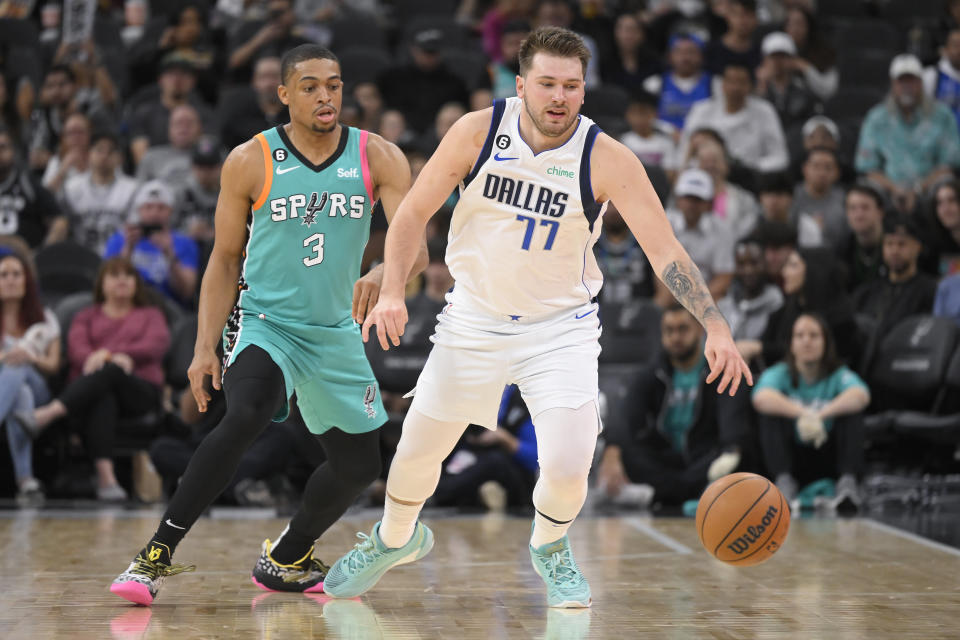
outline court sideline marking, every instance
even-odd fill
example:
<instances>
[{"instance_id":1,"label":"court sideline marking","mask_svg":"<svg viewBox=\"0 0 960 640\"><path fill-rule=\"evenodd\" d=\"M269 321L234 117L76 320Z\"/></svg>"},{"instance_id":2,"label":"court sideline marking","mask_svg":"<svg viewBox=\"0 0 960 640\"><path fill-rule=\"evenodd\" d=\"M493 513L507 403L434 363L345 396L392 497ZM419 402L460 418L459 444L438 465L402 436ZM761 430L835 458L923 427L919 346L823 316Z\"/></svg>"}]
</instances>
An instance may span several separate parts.
<instances>
[{"instance_id":1,"label":"court sideline marking","mask_svg":"<svg viewBox=\"0 0 960 640\"><path fill-rule=\"evenodd\" d=\"M956 556L960 557L960 550L942 543L931 540L910 532L870 519L863 519L862 522L871 527L895 536L903 538L929 548L937 550Z\"/></svg>"},{"instance_id":2,"label":"court sideline marking","mask_svg":"<svg viewBox=\"0 0 960 640\"><path fill-rule=\"evenodd\" d=\"M629 517L623 519L627 524L675 552L682 555L691 554L692 550L688 547L654 528L644 519L637 517Z\"/></svg>"}]
</instances>

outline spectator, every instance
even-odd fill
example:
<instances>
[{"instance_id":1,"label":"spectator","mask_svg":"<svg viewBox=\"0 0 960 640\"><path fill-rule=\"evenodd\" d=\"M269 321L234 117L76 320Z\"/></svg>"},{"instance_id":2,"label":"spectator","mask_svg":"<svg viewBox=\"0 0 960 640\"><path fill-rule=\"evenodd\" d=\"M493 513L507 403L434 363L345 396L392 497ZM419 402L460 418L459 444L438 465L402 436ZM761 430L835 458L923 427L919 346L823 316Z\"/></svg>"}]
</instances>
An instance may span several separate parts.
<instances>
[{"instance_id":1,"label":"spectator","mask_svg":"<svg viewBox=\"0 0 960 640\"><path fill-rule=\"evenodd\" d=\"M480 22L479 29L481 35L483 52L492 62L502 62L502 51L501 42L505 25L511 22L527 20L531 17L534 2L530 0L496 0L493 4L484 14Z\"/></svg>"},{"instance_id":2,"label":"spectator","mask_svg":"<svg viewBox=\"0 0 960 640\"><path fill-rule=\"evenodd\" d=\"M758 380L752 394L753 404L759 415L760 443L766 467L786 500L791 503L797 498L798 482L805 484L825 476L839 477L833 506L839 508L858 508L861 502L857 480L863 464L864 441L862 413L871 400L868 388L856 374L841 364L837 356L834 338L827 323L817 314L803 313L793 323L789 350L784 360L765 371Z\"/></svg>"},{"instance_id":3,"label":"spectator","mask_svg":"<svg viewBox=\"0 0 960 640\"><path fill-rule=\"evenodd\" d=\"M60 138L67 117L74 109L73 102L77 92L77 85L75 73L68 65L59 64L49 67L44 77L36 106L31 114L29 127L30 137L28 146L30 154L29 161L31 169L38 170L44 169L51 157L60 148Z\"/></svg>"},{"instance_id":4,"label":"spectator","mask_svg":"<svg viewBox=\"0 0 960 640\"><path fill-rule=\"evenodd\" d=\"M936 255L938 264L938 273L943 276L960 272L960 183L955 180L951 180L938 186L934 192L934 214L931 223L935 233L931 243L931 247Z\"/></svg>"},{"instance_id":5,"label":"spectator","mask_svg":"<svg viewBox=\"0 0 960 640\"><path fill-rule=\"evenodd\" d=\"M167 27L160 36L154 60L159 60L168 55L175 55L190 62L198 79L197 86L207 103L216 102L216 93L220 80L219 73L222 68L222 62L218 59L217 50L212 46L210 35L207 31L208 18L197 4L186 4L177 9L173 17L174 23Z\"/></svg>"},{"instance_id":6,"label":"spectator","mask_svg":"<svg viewBox=\"0 0 960 640\"><path fill-rule=\"evenodd\" d=\"M143 37L145 32L145 28L149 15L149 4L148 0L125 0L123 9L124 17L124 25L121 29L121 38L125 47L129 50L133 48Z\"/></svg>"},{"instance_id":7,"label":"spectator","mask_svg":"<svg viewBox=\"0 0 960 640\"><path fill-rule=\"evenodd\" d=\"M716 218L710 211L713 195L713 182L709 174L700 169L688 169L679 175L674 192L676 199L676 209L668 212L667 216L677 237L701 272L715 300L721 298L726 294L732 280L734 267L733 260L734 239L727 223ZM670 298L664 286L657 281L657 301L664 307L668 306Z\"/></svg>"},{"instance_id":8,"label":"spectator","mask_svg":"<svg viewBox=\"0 0 960 640\"><path fill-rule=\"evenodd\" d=\"M794 215L794 185L786 172L775 172L761 175L758 181L758 189L763 218L767 221L787 224L796 231L797 246L804 248L820 247L824 244L823 233L821 228L812 216L804 212Z\"/></svg>"},{"instance_id":9,"label":"spectator","mask_svg":"<svg viewBox=\"0 0 960 640\"><path fill-rule=\"evenodd\" d=\"M533 29L548 26L552 26L573 29L574 16L572 6L565 0L537 0L531 23ZM599 66L601 58L599 54L600 50L594 38L587 34L578 31L578 33L591 55L584 76L585 85L591 87L599 86L601 82L601 76Z\"/></svg>"},{"instance_id":10,"label":"spectator","mask_svg":"<svg viewBox=\"0 0 960 640\"><path fill-rule=\"evenodd\" d=\"M104 254L105 258L120 256L132 261L145 282L171 300L185 306L192 303L197 284L198 252L196 243L189 237L171 229L170 224L175 198L170 188L160 181L152 181L142 185L134 199L134 216L124 229L117 231L108 239Z\"/></svg>"},{"instance_id":11,"label":"spectator","mask_svg":"<svg viewBox=\"0 0 960 640\"><path fill-rule=\"evenodd\" d=\"M877 277L881 273L884 209L882 199L878 192L871 187L863 185L855 185L848 190L846 198L846 216L849 232L839 254L847 267L849 290L853 290Z\"/></svg>"},{"instance_id":12,"label":"spectator","mask_svg":"<svg viewBox=\"0 0 960 640\"><path fill-rule=\"evenodd\" d=\"M281 71L280 58L273 56L259 58L254 65L251 85L235 91L224 92L218 112L221 137L226 148L232 148L246 141L261 131L274 127L288 120L287 109L280 101L277 89L281 82Z\"/></svg>"},{"instance_id":13,"label":"spectator","mask_svg":"<svg viewBox=\"0 0 960 640\"><path fill-rule=\"evenodd\" d=\"M839 164L835 151L825 147L819 147L808 150L803 167L803 181L795 187L790 215L792 219L799 220L807 218L814 221L822 233L824 243L838 248L846 238L848 231L845 208L845 195L843 189L837 184L840 174Z\"/></svg>"},{"instance_id":14,"label":"spectator","mask_svg":"<svg viewBox=\"0 0 960 640\"><path fill-rule=\"evenodd\" d=\"M938 285L935 296L933 314L939 317L951 318L960 327L960 273L956 273L942 279Z\"/></svg>"},{"instance_id":15,"label":"spectator","mask_svg":"<svg viewBox=\"0 0 960 640\"><path fill-rule=\"evenodd\" d=\"M414 133L407 128L407 122L405 116L400 111L393 109L388 109L382 113L377 133L389 141L401 147L407 147L413 144L415 136Z\"/></svg>"},{"instance_id":16,"label":"spectator","mask_svg":"<svg viewBox=\"0 0 960 640\"><path fill-rule=\"evenodd\" d=\"M788 131L799 126L813 114L818 104L818 100L808 85L804 75L797 67L795 62L798 58L796 47L790 36L782 32L772 32L764 38L762 44L763 62L757 72L757 93L771 103L777 112L782 128Z\"/></svg>"},{"instance_id":17,"label":"spectator","mask_svg":"<svg viewBox=\"0 0 960 640\"><path fill-rule=\"evenodd\" d=\"M701 327L687 310L675 302L664 311L661 321L662 355L656 363L639 374L629 393L624 431L605 433L606 443L598 471L598 487L605 496L614 499L625 490L636 495L641 506L649 506L654 500L665 505L678 505L687 500L696 499L709 482L734 471L740 464L747 420L743 410L747 393L745 386L737 397L716 393L714 386L705 381L709 370L703 349L704 334ZM628 489L630 484L639 485L646 490Z\"/></svg>"},{"instance_id":18,"label":"spectator","mask_svg":"<svg viewBox=\"0 0 960 640\"><path fill-rule=\"evenodd\" d=\"M128 496L116 479L112 457L118 418L137 417L161 410L161 390L164 377L162 363L169 341L169 334L163 314L157 308L147 305L147 294L143 283L132 263L127 258L114 258L103 262L94 291L94 304L78 312L71 324L68 339L68 357L70 364L70 382L58 398L34 411L29 429L35 436L56 420L68 416L80 418L88 454L94 461L97 474L97 498L106 501L123 501Z\"/></svg>"},{"instance_id":19,"label":"spectator","mask_svg":"<svg viewBox=\"0 0 960 640\"><path fill-rule=\"evenodd\" d=\"M130 149L134 164L138 164L149 147L168 143L169 121L173 109L180 105L191 104L206 121L209 117L208 110L200 98L194 91L196 84L195 70L191 62L171 53L162 60L156 88L148 88L138 105L134 107L129 124L131 138Z\"/></svg>"},{"instance_id":20,"label":"spectator","mask_svg":"<svg viewBox=\"0 0 960 640\"><path fill-rule=\"evenodd\" d=\"M303 34L305 25L296 25L296 15L293 8L293 0L268 0L266 4L267 8L267 15L243 21L229 39L227 68L232 81L238 83L246 83L250 81L253 61L268 55L280 57L282 53L299 45L310 42ZM318 42L326 46L330 42Z\"/></svg>"},{"instance_id":21,"label":"spectator","mask_svg":"<svg viewBox=\"0 0 960 640\"><path fill-rule=\"evenodd\" d=\"M469 97L465 83L446 67L440 58L439 51L443 34L437 29L424 29L414 35L410 48L413 63L389 69L378 78L377 83L388 109L397 109L403 114L409 127L418 132L426 131L440 107L449 102L457 102L463 105L468 104Z\"/></svg>"},{"instance_id":22,"label":"spectator","mask_svg":"<svg viewBox=\"0 0 960 640\"><path fill-rule=\"evenodd\" d=\"M882 245L882 255L886 273L862 285L854 292L853 299L855 308L864 323L869 323L866 339L866 347L858 370L866 376L876 351L885 336L901 321L914 314L931 314L938 281L933 277L918 271L918 261L922 247L919 230L913 217L900 214L888 216L885 221Z\"/></svg>"},{"instance_id":23,"label":"spectator","mask_svg":"<svg viewBox=\"0 0 960 640\"><path fill-rule=\"evenodd\" d=\"M527 21L515 20L506 23L503 27L500 40L500 54L497 60L491 62L488 68L491 84L493 98L504 98L516 96L516 78L519 74L519 55L520 45L530 32L530 26Z\"/></svg>"},{"instance_id":24,"label":"spectator","mask_svg":"<svg viewBox=\"0 0 960 640\"><path fill-rule=\"evenodd\" d=\"M623 13L616 18L613 34L614 49L609 56L601 56L601 70L603 82L617 85L631 92L642 89L645 80L657 72L660 67L659 56L646 42L645 29L638 16L631 13ZM599 46L602 41L595 39Z\"/></svg>"},{"instance_id":25,"label":"spectator","mask_svg":"<svg viewBox=\"0 0 960 640\"><path fill-rule=\"evenodd\" d=\"M358 82L354 87L353 92L353 97L359 106L361 111L361 128L371 131L376 131L379 125L381 116L384 108L382 97L376 84L372 82Z\"/></svg>"},{"instance_id":26,"label":"spectator","mask_svg":"<svg viewBox=\"0 0 960 640\"><path fill-rule=\"evenodd\" d=\"M661 167L671 179L675 178L678 166L677 147L671 135L657 127L657 97L643 91L639 91L630 99L624 118L631 129L619 137L620 141L638 156L644 165Z\"/></svg>"},{"instance_id":27,"label":"spectator","mask_svg":"<svg viewBox=\"0 0 960 640\"><path fill-rule=\"evenodd\" d=\"M653 278L652 269L647 259L614 203L608 201L602 220L602 229L594 248L594 253L603 277L604 285L600 293L602 302L624 303L639 298L650 298L653 294Z\"/></svg>"},{"instance_id":28,"label":"spectator","mask_svg":"<svg viewBox=\"0 0 960 640\"><path fill-rule=\"evenodd\" d=\"M420 138L420 147L426 157L430 157L436 149L443 137L456 122L456 121L467 112L462 104L456 102L452 102L444 105L437 111L432 125L428 131Z\"/></svg>"},{"instance_id":29,"label":"spectator","mask_svg":"<svg viewBox=\"0 0 960 640\"><path fill-rule=\"evenodd\" d=\"M200 116L195 108L187 103L176 107L171 111L168 126L168 144L150 147L143 156L137 168L136 178L141 182L161 180L176 191L182 190L185 186L191 170L191 156L193 148L203 132Z\"/></svg>"},{"instance_id":30,"label":"spectator","mask_svg":"<svg viewBox=\"0 0 960 640\"><path fill-rule=\"evenodd\" d=\"M732 157L741 164L755 171L777 171L785 169L789 162L784 134L775 110L770 104L761 98L751 95L753 82L752 70L748 67L732 64L723 70L721 95L699 102L693 106L686 120L680 154L685 155L691 133L702 128L711 128L720 133Z\"/></svg>"},{"instance_id":31,"label":"spectator","mask_svg":"<svg viewBox=\"0 0 960 640\"><path fill-rule=\"evenodd\" d=\"M125 222L137 188L137 181L119 171L120 148L118 139L111 133L96 133L90 146L88 170L67 180L64 189L64 205L70 214L70 229L73 240L101 255L107 240Z\"/></svg>"},{"instance_id":32,"label":"spectator","mask_svg":"<svg viewBox=\"0 0 960 640\"><path fill-rule=\"evenodd\" d=\"M718 308L730 326L732 335L743 358L748 362L760 355L762 348L761 340L768 322L769 316L783 305L784 299L780 288L768 281L765 270L764 249L757 238L749 237L739 241L735 248L735 269L733 282L727 295L718 301Z\"/></svg>"},{"instance_id":33,"label":"spectator","mask_svg":"<svg viewBox=\"0 0 960 640\"><path fill-rule=\"evenodd\" d=\"M748 69L752 72L761 64L761 52L756 39L757 20L756 9L756 0L729 0L724 15L728 28L720 39L711 41L707 46L705 55L708 70L715 74L724 73L727 66L734 65Z\"/></svg>"},{"instance_id":34,"label":"spectator","mask_svg":"<svg viewBox=\"0 0 960 640\"><path fill-rule=\"evenodd\" d=\"M788 258L797 248L797 237L796 230L787 223L769 221L762 219L749 237L756 238L763 248L764 252L764 267L767 280L782 289L782 270Z\"/></svg>"},{"instance_id":35,"label":"spectator","mask_svg":"<svg viewBox=\"0 0 960 640\"><path fill-rule=\"evenodd\" d=\"M430 239L427 244L429 262L423 273L424 285L418 294L407 301L408 314L409 320L402 341L403 346L421 346L429 349L429 340L436 323L436 317L446 305L446 295L455 284L445 262L446 237L436 237Z\"/></svg>"},{"instance_id":36,"label":"spectator","mask_svg":"<svg viewBox=\"0 0 960 640\"><path fill-rule=\"evenodd\" d=\"M783 359L790 342L795 321L801 314L812 313L822 316L830 327L832 335L836 338L840 357L846 362L857 363L861 352L859 335L852 304L848 297L837 294L846 287L843 268L833 257L830 251L822 249L792 251L783 266L781 276L783 284L784 306L770 315L762 340L762 362L768 365Z\"/></svg>"},{"instance_id":37,"label":"spectator","mask_svg":"<svg viewBox=\"0 0 960 640\"><path fill-rule=\"evenodd\" d=\"M0 259L0 312L2 319L0 326L0 421L4 425L18 491L17 498L21 503L33 503L43 498L42 488L32 472L32 441L21 424L24 419L29 423L29 417L36 405L48 402L49 392L45 378L56 374L60 366L61 349L59 324L52 312L41 305L38 289L30 267L24 258L13 252L5 252Z\"/></svg>"},{"instance_id":38,"label":"spectator","mask_svg":"<svg viewBox=\"0 0 960 640\"><path fill-rule=\"evenodd\" d=\"M79 175L87 171L88 167L91 138L91 124L88 118L81 113L74 113L68 116L63 129L63 133L57 154L51 157L43 174L42 182L43 186L56 196L61 196L63 192L63 186L68 179Z\"/></svg>"},{"instance_id":39,"label":"spectator","mask_svg":"<svg viewBox=\"0 0 960 640\"><path fill-rule=\"evenodd\" d=\"M959 125L960 123L960 28L955 28L948 33L946 41L941 49L941 56L936 66L924 69L922 79L927 96L944 104L950 109Z\"/></svg>"},{"instance_id":40,"label":"spectator","mask_svg":"<svg viewBox=\"0 0 960 640\"><path fill-rule=\"evenodd\" d=\"M806 160L808 151L818 148L828 148L836 155L839 168L839 182L843 184L850 184L856 180L856 175L852 163L840 147L841 136L839 127L834 121L824 115L815 115L806 121L801 128L801 137L799 146L794 145L791 151L791 174L801 181L803 177L802 165Z\"/></svg>"},{"instance_id":41,"label":"spectator","mask_svg":"<svg viewBox=\"0 0 960 640\"><path fill-rule=\"evenodd\" d=\"M712 96L712 76L703 69L703 42L699 37L685 32L670 37L667 60L669 69L660 75L651 76L644 81L644 88L649 92L659 96L659 105L658 118L674 126L679 131L684 129L687 116L695 104Z\"/></svg>"},{"instance_id":42,"label":"spectator","mask_svg":"<svg viewBox=\"0 0 960 640\"><path fill-rule=\"evenodd\" d=\"M0 126L0 235L18 235L32 248L58 241L66 236L67 223L59 213L59 208L54 198L33 176L30 170L17 164L14 143L8 130Z\"/></svg>"},{"instance_id":43,"label":"spectator","mask_svg":"<svg viewBox=\"0 0 960 640\"><path fill-rule=\"evenodd\" d=\"M855 165L857 171L866 175L869 180L890 192L898 209L904 212L913 212L917 195L942 178L950 176L954 168L960 167L960 136L956 120L948 108L924 95L921 77L923 71L918 59L911 54L901 54L894 58L890 67L891 91L888 97L869 111L861 129Z\"/></svg>"},{"instance_id":44,"label":"spectator","mask_svg":"<svg viewBox=\"0 0 960 640\"><path fill-rule=\"evenodd\" d=\"M792 63L795 68L802 73L810 90L822 101L827 101L836 93L839 82L839 76L836 66L836 53L821 31L816 17L809 8L794 6L788 10L784 30L792 39L797 49L797 54Z\"/></svg>"},{"instance_id":45,"label":"spectator","mask_svg":"<svg viewBox=\"0 0 960 640\"><path fill-rule=\"evenodd\" d=\"M0 126L4 127L10 132L12 140L18 149L21 149L24 136L24 129L22 125L22 119L19 113L17 101L8 87L7 77L0 69Z\"/></svg>"},{"instance_id":46,"label":"spectator","mask_svg":"<svg viewBox=\"0 0 960 640\"><path fill-rule=\"evenodd\" d=\"M516 385L510 385L505 388L500 405L496 431L479 427L470 427L454 450L441 475L433 500L436 506L475 507L482 505L492 511L501 511L506 507L522 507L531 505L531 494L538 470L536 434L532 420Z\"/></svg>"},{"instance_id":47,"label":"spectator","mask_svg":"<svg viewBox=\"0 0 960 640\"><path fill-rule=\"evenodd\" d=\"M727 222L735 239L745 236L754 228L760 216L760 206L756 199L749 191L729 181L730 164L725 145L720 141L709 139L697 144L692 163L708 173L713 180L714 192L712 211L717 218Z\"/></svg>"},{"instance_id":48,"label":"spectator","mask_svg":"<svg viewBox=\"0 0 960 640\"><path fill-rule=\"evenodd\" d=\"M220 189L220 178L223 160L221 149L214 139L207 137L202 137L195 146L191 156L192 162L191 171L177 200L177 205L174 217L174 226L196 240L199 244L212 243L214 235L214 216Z\"/></svg>"}]
</instances>

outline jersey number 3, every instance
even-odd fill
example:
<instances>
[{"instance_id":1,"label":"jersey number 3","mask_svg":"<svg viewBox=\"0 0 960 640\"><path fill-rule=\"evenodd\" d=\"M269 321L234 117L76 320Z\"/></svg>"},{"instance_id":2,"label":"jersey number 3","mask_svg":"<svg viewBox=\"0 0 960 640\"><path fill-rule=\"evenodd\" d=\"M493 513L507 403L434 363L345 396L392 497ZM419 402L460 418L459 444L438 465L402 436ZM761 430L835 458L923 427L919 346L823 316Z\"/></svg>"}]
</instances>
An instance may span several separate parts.
<instances>
[{"instance_id":1,"label":"jersey number 3","mask_svg":"<svg viewBox=\"0 0 960 640\"><path fill-rule=\"evenodd\" d=\"M311 247L314 254L313 256L303 258L303 264L308 267L320 264L323 260L324 255L323 248L324 234L320 233L316 233L304 239L303 244L304 247Z\"/></svg>"}]
</instances>

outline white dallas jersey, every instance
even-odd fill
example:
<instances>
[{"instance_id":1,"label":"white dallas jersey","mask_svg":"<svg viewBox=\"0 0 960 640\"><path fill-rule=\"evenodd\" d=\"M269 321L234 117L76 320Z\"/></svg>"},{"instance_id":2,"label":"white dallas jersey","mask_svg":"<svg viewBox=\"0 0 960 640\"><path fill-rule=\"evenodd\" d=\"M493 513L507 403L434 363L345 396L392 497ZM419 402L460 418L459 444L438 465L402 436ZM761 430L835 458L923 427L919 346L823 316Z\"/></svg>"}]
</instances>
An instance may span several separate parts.
<instances>
[{"instance_id":1,"label":"white dallas jersey","mask_svg":"<svg viewBox=\"0 0 960 640\"><path fill-rule=\"evenodd\" d=\"M446 260L455 282L449 301L514 319L544 316L561 310L579 307L597 297L603 280L592 250L600 232L603 207L595 201L590 182L590 152L600 128L588 118L580 114L573 135L562 146L535 154L519 134L519 119L523 104L518 97L496 100L489 132L475 166L460 186L460 198L452 214Z\"/></svg>"}]
</instances>

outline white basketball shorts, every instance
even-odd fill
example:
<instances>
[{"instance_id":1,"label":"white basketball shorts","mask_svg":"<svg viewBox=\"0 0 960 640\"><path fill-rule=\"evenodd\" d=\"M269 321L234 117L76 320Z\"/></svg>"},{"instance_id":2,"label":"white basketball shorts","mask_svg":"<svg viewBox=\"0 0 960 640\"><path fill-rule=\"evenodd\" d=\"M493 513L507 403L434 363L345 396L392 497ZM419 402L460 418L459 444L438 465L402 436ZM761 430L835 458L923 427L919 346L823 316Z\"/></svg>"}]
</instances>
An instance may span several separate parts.
<instances>
[{"instance_id":1,"label":"white basketball shorts","mask_svg":"<svg viewBox=\"0 0 960 640\"><path fill-rule=\"evenodd\" d=\"M516 382L533 419L547 409L560 408L575 409L598 399L598 366L600 326L597 303L591 303L530 321L518 316L496 316L466 308L459 302L447 305L438 317L438 324L431 340L434 344L414 391L412 408L433 419L445 422L467 422L496 430L499 405L505 385Z\"/></svg>"}]
</instances>

